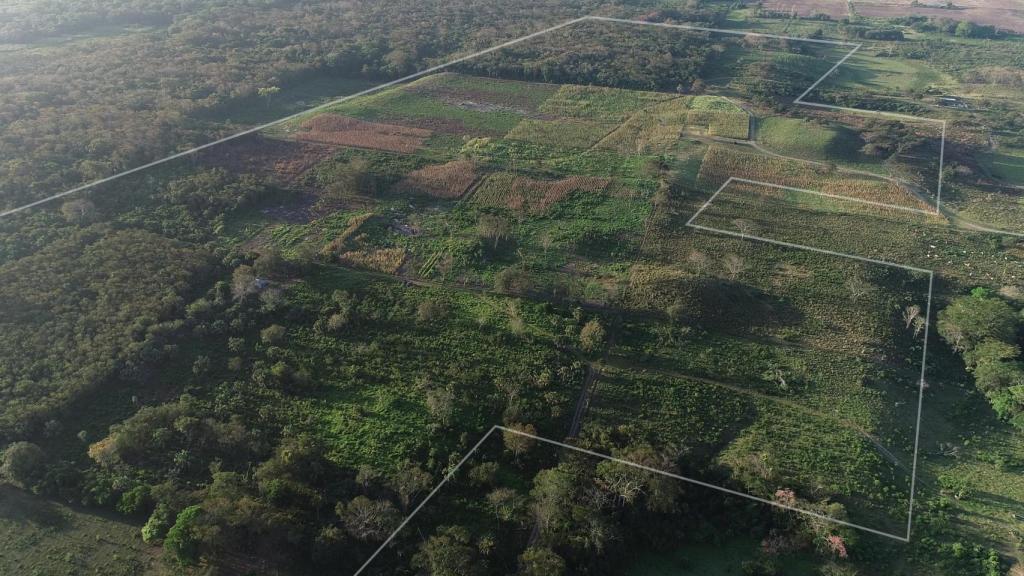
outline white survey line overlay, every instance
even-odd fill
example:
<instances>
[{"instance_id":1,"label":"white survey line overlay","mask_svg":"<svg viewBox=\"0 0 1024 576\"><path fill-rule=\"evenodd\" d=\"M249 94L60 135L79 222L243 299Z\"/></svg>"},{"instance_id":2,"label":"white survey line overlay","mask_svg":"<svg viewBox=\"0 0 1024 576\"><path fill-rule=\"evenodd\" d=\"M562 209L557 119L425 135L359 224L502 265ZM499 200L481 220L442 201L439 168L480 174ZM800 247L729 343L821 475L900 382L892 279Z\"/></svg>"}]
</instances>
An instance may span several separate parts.
<instances>
[{"instance_id":1,"label":"white survey line overlay","mask_svg":"<svg viewBox=\"0 0 1024 576\"><path fill-rule=\"evenodd\" d=\"M884 537L906 542L906 538L868 527L833 518L816 512L798 508L768 499L748 494L721 486L673 473L558 441L498 425L493 425L462 458L456 465L449 469L445 476L373 553L352 576L360 576L376 558L385 550L412 519L460 470L464 465L496 431L523 436L554 446L610 461L731 495L752 500L783 509L808 515L825 521L858 529Z\"/></svg>"},{"instance_id":2,"label":"white survey line overlay","mask_svg":"<svg viewBox=\"0 0 1024 576\"><path fill-rule=\"evenodd\" d=\"M686 226L705 231L739 238L773 244L789 248L810 251L890 267L897 268L928 276L928 289L926 303L924 329L917 406L909 495L906 536L902 536L878 531L862 526L846 523L844 524L893 538L905 542L909 542L912 528L913 507L919 449L921 419L924 396L931 309L935 271L872 258L783 241L739 232L700 225L693 223L713 202L726 189L735 182L739 182L819 196L828 197L843 201L883 207L887 209L899 207L853 198L828 194L792 187L734 177L730 177L711 196L686 222ZM918 211L912 209L900 208L911 211Z\"/></svg>"}]
</instances>

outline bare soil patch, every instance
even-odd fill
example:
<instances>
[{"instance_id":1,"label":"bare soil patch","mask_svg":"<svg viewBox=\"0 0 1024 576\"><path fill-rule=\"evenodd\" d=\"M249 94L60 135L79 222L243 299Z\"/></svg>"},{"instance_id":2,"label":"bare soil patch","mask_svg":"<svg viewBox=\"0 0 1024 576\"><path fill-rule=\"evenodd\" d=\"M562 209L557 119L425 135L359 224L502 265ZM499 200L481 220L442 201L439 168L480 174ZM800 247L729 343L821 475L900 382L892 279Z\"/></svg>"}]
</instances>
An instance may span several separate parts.
<instances>
[{"instance_id":1,"label":"bare soil patch","mask_svg":"<svg viewBox=\"0 0 1024 576\"><path fill-rule=\"evenodd\" d=\"M199 161L202 165L223 168L233 173L244 174L254 174L271 179L287 188L296 187L305 173L317 164L333 155L334 147L317 143L297 142L267 138L257 134L236 139L205 149L200 153Z\"/></svg>"},{"instance_id":2,"label":"bare soil patch","mask_svg":"<svg viewBox=\"0 0 1024 576\"><path fill-rule=\"evenodd\" d=\"M857 14L868 17L888 18L914 15L961 21L970 21L978 24L994 26L998 29L1008 30L1016 32L1024 32L1024 3L1020 0L955 0L953 9L941 7L941 2L924 2L918 6L913 6L911 0L901 0L886 2L868 2L854 1L854 8Z\"/></svg>"},{"instance_id":3,"label":"bare soil patch","mask_svg":"<svg viewBox=\"0 0 1024 576\"><path fill-rule=\"evenodd\" d=\"M374 122L368 122L354 118L333 114L322 114L304 122L301 126L302 130L294 135L300 141L383 150L404 153L413 153L422 147L425 140L431 136L431 131L427 129Z\"/></svg>"},{"instance_id":4,"label":"bare soil patch","mask_svg":"<svg viewBox=\"0 0 1024 576\"><path fill-rule=\"evenodd\" d=\"M836 20L849 16L846 0L764 0L764 8L769 11L790 14L795 12L796 16L807 17L819 14L826 14Z\"/></svg>"}]
</instances>

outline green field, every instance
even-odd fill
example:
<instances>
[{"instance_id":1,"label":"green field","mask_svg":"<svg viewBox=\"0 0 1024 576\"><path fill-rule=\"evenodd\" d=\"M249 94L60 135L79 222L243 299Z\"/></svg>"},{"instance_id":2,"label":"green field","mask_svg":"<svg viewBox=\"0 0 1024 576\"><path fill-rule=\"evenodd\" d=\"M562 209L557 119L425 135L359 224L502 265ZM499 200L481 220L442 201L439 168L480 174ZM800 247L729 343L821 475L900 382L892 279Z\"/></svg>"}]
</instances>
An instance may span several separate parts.
<instances>
[{"instance_id":1,"label":"green field","mask_svg":"<svg viewBox=\"0 0 1024 576\"><path fill-rule=\"evenodd\" d=\"M94 515L55 503L44 501L6 485L0 487L0 540L4 543L0 559L0 569L3 573L45 576L52 574L93 574L107 576L155 576L173 573L161 561L161 554L141 541L139 526L117 519Z\"/></svg>"},{"instance_id":2,"label":"green field","mask_svg":"<svg viewBox=\"0 0 1024 576\"><path fill-rule=\"evenodd\" d=\"M998 153L990 154L985 157L982 164L986 166L993 176L1009 184L1017 186L1024 186L1024 151L1016 151L1009 153Z\"/></svg>"},{"instance_id":3,"label":"green field","mask_svg":"<svg viewBox=\"0 0 1024 576\"><path fill-rule=\"evenodd\" d=\"M759 142L768 149L785 155L818 161L842 159L856 156L859 145L854 134L850 130L795 118L769 117L758 120L757 133Z\"/></svg>"}]
</instances>

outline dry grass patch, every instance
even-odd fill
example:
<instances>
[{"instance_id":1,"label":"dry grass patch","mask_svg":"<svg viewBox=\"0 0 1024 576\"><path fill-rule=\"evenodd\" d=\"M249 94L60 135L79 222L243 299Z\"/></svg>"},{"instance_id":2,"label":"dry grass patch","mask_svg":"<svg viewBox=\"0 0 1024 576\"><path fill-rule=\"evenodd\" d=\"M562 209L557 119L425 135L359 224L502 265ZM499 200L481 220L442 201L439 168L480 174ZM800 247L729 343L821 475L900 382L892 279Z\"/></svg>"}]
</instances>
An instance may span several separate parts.
<instances>
[{"instance_id":1,"label":"dry grass patch","mask_svg":"<svg viewBox=\"0 0 1024 576\"><path fill-rule=\"evenodd\" d=\"M333 240L323 247L320 253L327 254L335 254L344 248L348 242L364 224L374 216L373 212L355 216L350 219L345 229Z\"/></svg>"},{"instance_id":2,"label":"dry grass patch","mask_svg":"<svg viewBox=\"0 0 1024 576\"><path fill-rule=\"evenodd\" d=\"M389 248L358 250L349 251L339 255L339 261L344 265L391 274L395 273L401 268L406 256L405 248L397 248Z\"/></svg>"},{"instance_id":3,"label":"dry grass patch","mask_svg":"<svg viewBox=\"0 0 1024 576\"><path fill-rule=\"evenodd\" d=\"M552 206L573 192L604 192L611 180L607 178L574 176L556 180L537 180L525 177L517 177L509 173L500 173L489 176L473 196L473 201L479 205L509 209L517 213L529 214L534 216L544 214Z\"/></svg>"},{"instance_id":4,"label":"dry grass patch","mask_svg":"<svg viewBox=\"0 0 1024 576\"><path fill-rule=\"evenodd\" d=\"M553 147L577 149L587 149L596 144L614 128L614 124L610 124L580 120L541 120L527 118L518 123L506 136L510 139L531 142Z\"/></svg>"},{"instance_id":5,"label":"dry grass patch","mask_svg":"<svg viewBox=\"0 0 1024 576\"><path fill-rule=\"evenodd\" d=\"M443 164L427 166L409 173L397 184L397 189L402 192L418 192L425 193L433 197L449 199L457 198L463 195L473 183L476 177L474 164L468 160L457 160Z\"/></svg>"},{"instance_id":6,"label":"dry grass patch","mask_svg":"<svg viewBox=\"0 0 1024 576\"><path fill-rule=\"evenodd\" d=\"M698 175L698 183L708 189L716 189L733 176L777 185L811 190L830 194L888 204L926 209L927 205L912 194L893 182L862 176L847 174L837 170L829 170L823 167L814 167L798 162L758 154L741 152L719 146L711 146L706 153Z\"/></svg>"}]
</instances>

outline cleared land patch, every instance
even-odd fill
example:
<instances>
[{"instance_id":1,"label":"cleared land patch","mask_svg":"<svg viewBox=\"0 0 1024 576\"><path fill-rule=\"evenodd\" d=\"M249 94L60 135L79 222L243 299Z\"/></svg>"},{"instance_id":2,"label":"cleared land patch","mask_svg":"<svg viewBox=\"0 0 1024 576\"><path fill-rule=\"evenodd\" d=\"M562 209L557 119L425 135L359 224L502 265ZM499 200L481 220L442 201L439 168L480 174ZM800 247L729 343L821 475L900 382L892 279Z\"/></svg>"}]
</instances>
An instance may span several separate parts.
<instances>
[{"instance_id":1,"label":"cleared land patch","mask_svg":"<svg viewBox=\"0 0 1024 576\"><path fill-rule=\"evenodd\" d=\"M412 153L419 149L431 134L429 130L382 123L368 122L354 118L330 114L322 114L304 122L302 126L303 131L295 133L295 137L300 140L327 144L358 147L406 153Z\"/></svg>"},{"instance_id":2,"label":"cleared land patch","mask_svg":"<svg viewBox=\"0 0 1024 576\"><path fill-rule=\"evenodd\" d=\"M647 106L673 98L673 94L591 86L564 85L541 105L540 110L547 113L568 118L581 118L608 122L625 120L629 115Z\"/></svg>"}]
</instances>

